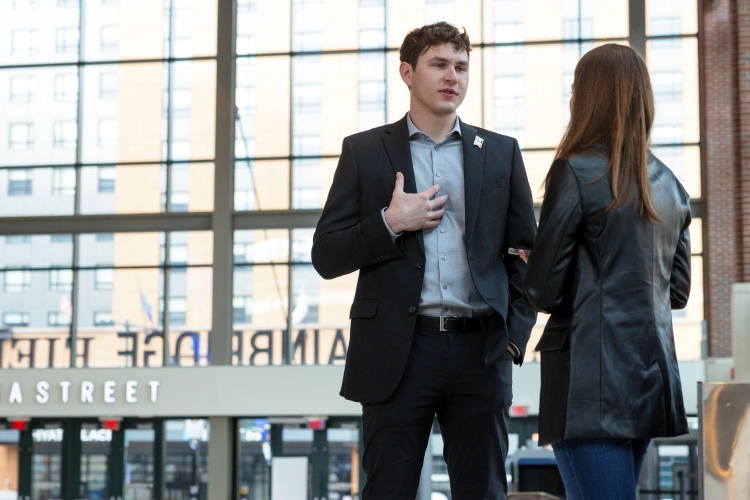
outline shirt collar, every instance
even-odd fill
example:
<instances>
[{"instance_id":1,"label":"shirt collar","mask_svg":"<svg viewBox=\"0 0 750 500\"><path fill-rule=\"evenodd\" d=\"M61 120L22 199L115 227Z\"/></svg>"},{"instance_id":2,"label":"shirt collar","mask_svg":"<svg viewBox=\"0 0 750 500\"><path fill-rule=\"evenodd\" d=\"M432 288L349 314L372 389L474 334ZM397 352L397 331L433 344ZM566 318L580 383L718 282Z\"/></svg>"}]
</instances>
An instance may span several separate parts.
<instances>
[{"instance_id":1,"label":"shirt collar","mask_svg":"<svg viewBox=\"0 0 750 500\"><path fill-rule=\"evenodd\" d=\"M410 138L413 138L415 134L421 134L426 137L430 137L422 132L415 126L410 117L410 113L407 113L407 124ZM457 133L459 137L463 137L462 136L460 125L460 121L458 117L456 117L455 125L451 131L446 137L447 138L456 133Z\"/></svg>"}]
</instances>

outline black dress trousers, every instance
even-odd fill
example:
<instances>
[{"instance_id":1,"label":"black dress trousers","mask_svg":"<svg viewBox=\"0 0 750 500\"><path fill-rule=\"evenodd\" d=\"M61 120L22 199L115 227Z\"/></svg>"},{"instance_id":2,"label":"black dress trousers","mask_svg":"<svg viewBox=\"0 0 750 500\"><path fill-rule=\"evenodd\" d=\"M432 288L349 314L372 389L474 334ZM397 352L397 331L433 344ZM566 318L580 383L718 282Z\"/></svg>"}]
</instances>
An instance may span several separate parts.
<instances>
[{"instance_id":1,"label":"black dress trousers","mask_svg":"<svg viewBox=\"0 0 750 500\"><path fill-rule=\"evenodd\" d=\"M509 408L512 400L512 355L508 352L489 366L484 365L485 332L441 332L437 329L417 328L414 334L405 372L395 393L382 403L363 405L363 432L364 442L363 467L367 478L362 500L415 500L427 444L436 414L444 442L444 456L449 470L452 500L505 500L507 491L506 474L504 465L508 447Z\"/></svg>"}]
</instances>

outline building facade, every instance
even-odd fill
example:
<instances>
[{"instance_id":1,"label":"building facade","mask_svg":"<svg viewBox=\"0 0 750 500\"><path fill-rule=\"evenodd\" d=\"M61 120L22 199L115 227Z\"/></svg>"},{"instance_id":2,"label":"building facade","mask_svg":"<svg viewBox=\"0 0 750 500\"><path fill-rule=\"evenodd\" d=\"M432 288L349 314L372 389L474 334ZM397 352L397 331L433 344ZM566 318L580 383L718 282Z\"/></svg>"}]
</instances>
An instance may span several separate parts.
<instances>
[{"instance_id":1,"label":"building facade","mask_svg":"<svg viewBox=\"0 0 750 500\"><path fill-rule=\"evenodd\" d=\"M270 499L274 458L308 456L308 498L353 499L365 479L360 469L359 407L336 396L350 335L348 315L357 275L322 281L310 264L311 237L334 174L343 136L400 119L408 109L408 91L398 75L398 47L409 29L442 19L466 28L472 40L469 93L458 113L463 121L518 138L536 203L541 202L541 185L569 117L569 100L575 64L588 49L607 42L629 44L646 56L657 104L652 150L672 169L692 196L693 286L687 309L674 312L675 338L691 414L695 414L695 382L702 377L702 360L709 354L727 355L707 331L703 292L703 197L712 150L705 147L707 98L701 110L700 81L709 86L713 73L699 77L699 25L704 21L697 0L7 0L0 9L0 98L4 112L0 118L0 363L0 417L8 417L0 439L0 486L30 498L227 498L232 484L237 498ZM515 372L514 428L521 445L532 436L539 388L537 354L529 347L524 366ZM440 441L435 439L435 491L447 491ZM547 319L541 315L529 345L533 348ZM730 203L719 193L716 203Z\"/></svg>"}]
</instances>

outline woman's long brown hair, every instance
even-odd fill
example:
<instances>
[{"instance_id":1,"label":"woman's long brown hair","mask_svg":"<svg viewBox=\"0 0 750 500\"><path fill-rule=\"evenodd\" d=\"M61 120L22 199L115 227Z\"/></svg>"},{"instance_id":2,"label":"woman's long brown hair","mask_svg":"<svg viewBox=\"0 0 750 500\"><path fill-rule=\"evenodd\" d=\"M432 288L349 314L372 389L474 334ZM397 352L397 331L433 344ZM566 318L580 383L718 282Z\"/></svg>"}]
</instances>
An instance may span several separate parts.
<instances>
[{"instance_id":1,"label":"woman's long brown hair","mask_svg":"<svg viewBox=\"0 0 750 500\"><path fill-rule=\"evenodd\" d=\"M627 203L635 189L640 193L641 214L646 214L651 220L661 222L653 206L647 164L647 155L654 116L654 100L647 66L638 53L629 47L615 44L606 44L590 51L582 57L575 69L570 121L556 153L556 159L570 159L573 155L595 147L605 147L610 158L605 173L610 172L613 199L606 210L613 210Z\"/></svg>"}]
</instances>

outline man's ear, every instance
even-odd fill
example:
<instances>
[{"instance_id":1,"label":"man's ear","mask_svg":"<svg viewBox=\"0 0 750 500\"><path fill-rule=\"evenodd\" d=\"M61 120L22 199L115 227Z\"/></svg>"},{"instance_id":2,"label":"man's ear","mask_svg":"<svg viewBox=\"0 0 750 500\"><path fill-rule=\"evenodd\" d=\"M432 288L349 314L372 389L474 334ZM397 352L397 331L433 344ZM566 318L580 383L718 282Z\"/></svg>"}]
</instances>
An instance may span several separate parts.
<instances>
[{"instance_id":1,"label":"man's ear","mask_svg":"<svg viewBox=\"0 0 750 500\"><path fill-rule=\"evenodd\" d=\"M400 75L402 79L409 89L410 91L412 84L412 76L414 70L410 64L406 62L401 62L399 69Z\"/></svg>"}]
</instances>

